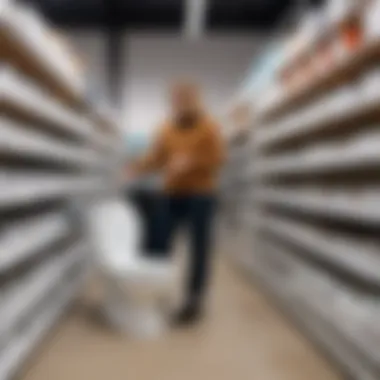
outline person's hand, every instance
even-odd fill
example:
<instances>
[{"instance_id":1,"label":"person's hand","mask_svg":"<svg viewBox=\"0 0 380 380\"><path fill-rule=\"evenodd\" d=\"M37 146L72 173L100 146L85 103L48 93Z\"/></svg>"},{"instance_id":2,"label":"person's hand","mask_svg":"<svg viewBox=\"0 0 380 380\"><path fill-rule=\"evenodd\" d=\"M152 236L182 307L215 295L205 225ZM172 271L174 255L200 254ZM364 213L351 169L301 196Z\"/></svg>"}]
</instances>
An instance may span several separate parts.
<instances>
[{"instance_id":1,"label":"person's hand","mask_svg":"<svg viewBox=\"0 0 380 380\"><path fill-rule=\"evenodd\" d=\"M187 171L190 167L191 165L191 161L188 156L184 155L177 155L169 162L168 166L168 170L170 174L180 174Z\"/></svg>"}]
</instances>

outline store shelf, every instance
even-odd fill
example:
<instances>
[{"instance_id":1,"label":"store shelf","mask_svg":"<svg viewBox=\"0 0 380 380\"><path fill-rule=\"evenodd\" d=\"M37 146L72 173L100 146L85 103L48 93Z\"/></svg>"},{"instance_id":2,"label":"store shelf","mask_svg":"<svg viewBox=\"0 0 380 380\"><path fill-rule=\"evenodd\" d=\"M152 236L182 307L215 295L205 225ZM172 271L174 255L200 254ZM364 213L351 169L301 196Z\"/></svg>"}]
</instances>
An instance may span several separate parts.
<instances>
[{"instance_id":1,"label":"store shelf","mask_svg":"<svg viewBox=\"0 0 380 380\"><path fill-rule=\"evenodd\" d=\"M363 360L366 356L368 347L364 352L358 344L357 338L348 338L346 330L343 330L341 321L334 321L331 317L326 315L326 309L330 308L324 302L318 303L320 300L315 293L313 288L309 283L306 287L302 280L298 285L296 281L289 285L284 280L274 273L269 272L267 267L262 265L259 259L252 261L249 271L275 299L282 309L296 321L299 326L301 326L318 345L328 352L328 355L339 363L344 371L350 378L364 380L376 380L379 376L379 367L371 360ZM262 247L261 251L267 256L280 255L286 255L286 260L290 266L294 266L296 271L300 271L302 264L291 258L291 254L282 249L266 248ZM312 274L303 266L302 270L306 270L304 277L312 278Z\"/></svg>"},{"instance_id":2,"label":"store shelf","mask_svg":"<svg viewBox=\"0 0 380 380\"><path fill-rule=\"evenodd\" d=\"M280 99L278 103L274 103L268 110L263 112L261 116L262 121L266 121L273 120L301 105L309 101L339 85L343 85L361 71L365 69L368 64L377 60L380 52L380 41L376 40L367 43L355 52L338 62L335 67L321 75L313 77L308 83L296 90L287 92L287 96Z\"/></svg>"},{"instance_id":3,"label":"store shelf","mask_svg":"<svg viewBox=\"0 0 380 380\"><path fill-rule=\"evenodd\" d=\"M357 358L361 357L363 361L367 363L367 370L372 367L371 371L379 373L380 369L380 357L377 348L379 344L380 332L378 325L378 317L380 309L376 295L357 290L351 284L339 282L335 277L330 276L314 267L296 259L292 252L279 245L270 243L267 253L273 255L275 260L281 257L287 261L293 269L294 280L290 280L290 285L288 289L293 294L293 298L298 301L299 305L311 310L318 316L332 326L352 350L356 352ZM286 289L287 284L283 283Z\"/></svg>"},{"instance_id":4,"label":"store shelf","mask_svg":"<svg viewBox=\"0 0 380 380\"><path fill-rule=\"evenodd\" d=\"M71 136L84 141L96 148L111 150L115 147L116 143L115 138L111 138L104 133L102 133L96 129L96 125L97 121L90 118L90 114L80 113L72 109L66 107L61 103L42 91L8 68L3 67L0 72L0 92L2 100L1 109L9 112L14 115L19 116L31 122L42 123L57 131ZM114 134L117 131L115 127Z\"/></svg>"},{"instance_id":5,"label":"store shelf","mask_svg":"<svg viewBox=\"0 0 380 380\"><path fill-rule=\"evenodd\" d=\"M375 120L380 114L380 92L371 96L366 99L365 94L361 94L357 90L357 96L348 97L343 104L338 107L329 105L328 103L324 104L319 110L312 113L303 111L290 118L262 128L258 131L255 143L259 149L265 149L285 143L297 139L308 137L316 133L321 133L339 128L343 130L354 124L358 125L363 121L370 119Z\"/></svg>"},{"instance_id":6,"label":"store shelf","mask_svg":"<svg viewBox=\"0 0 380 380\"><path fill-rule=\"evenodd\" d=\"M344 149L336 149L330 152L323 150L318 154L308 155L306 151L304 154L296 154L284 156L277 156L273 159L267 159L256 165L257 167L252 169L254 177L261 178L287 176L292 176L324 174L328 174L342 172L356 172L360 170L375 168L380 169L380 138L377 143L375 136L371 146L364 146L360 148Z\"/></svg>"},{"instance_id":7,"label":"store shelf","mask_svg":"<svg viewBox=\"0 0 380 380\"><path fill-rule=\"evenodd\" d=\"M299 222L297 223L290 220L275 218L264 218L258 226L263 232L268 232L273 236L297 245L306 250L305 255L311 255L327 264L332 266L360 279L363 283L367 283L373 286L380 287L380 273L378 269L380 266L380 256L377 243L359 242L348 235L338 236L309 227Z\"/></svg>"},{"instance_id":8,"label":"store shelf","mask_svg":"<svg viewBox=\"0 0 380 380\"><path fill-rule=\"evenodd\" d=\"M3 342L7 341L7 337L11 336L15 326L28 315L39 302L45 298L54 287L59 284L67 273L84 260L85 244L81 243L71 248L67 251L62 253L56 257L51 258L38 267L36 271L29 273L26 278L22 278L15 284L8 289L4 289L0 302L0 314L2 322L0 328L0 338Z\"/></svg>"},{"instance_id":9,"label":"store shelf","mask_svg":"<svg viewBox=\"0 0 380 380\"><path fill-rule=\"evenodd\" d=\"M56 199L86 192L99 191L107 185L100 177L79 176L49 175L33 175L26 173L25 175L17 174L3 174L0 178L0 209L7 209L22 205L26 205Z\"/></svg>"},{"instance_id":10,"label":"store shelf","mask_svg":"<svg viewBox=\"0 0 380 380\"><path fill-rule=\"evenodd\" d=\"M10 380L17 372L23 364L33 352L35 346L39 344L59 319L77 295L83 284L83 275L73 281L65 284L54 295L55 301L50 304L47 308L43 308L35 317L28 326L28 330L22 336L21 334L14 337L9 346L0 356L0 380Z\"/></svg>"},{"instance_id":11,"label":"store shelf","mask_svg":"<svg viewBox=\"0 0 380 380\"><path fill-rule=\"evenodd\" d=\"M81 148L64 143L57 139L54 139L32 130L19 123L11 121L8 119L0 119L1 130L0 139L0 149L3 155L5 154L18 157L42 159L49 162L67 165L80 168L101 168L104 164L104 159L101 159L100 155L94 151L88 148Z\"/></svg>"},{"instance_id":12,"label":"store shelf","mask_svg":"<svg viewBox=\"0 0 380 380\"><path fill-rule=\"evenodd\" d=\"M32 120L42 122L49 125L61 132L75 136L84 139L90 139L92 134L95 132L92 126L84 117L77 114L49 96L17 75L9 69L3 69L0 73L0 91L2 99L2 109L10 108L16 112L21 113Z\"/></svg>"},{"instance_id":13,"label":"store shelf","mask_svg":"<svg viewBox=\"0 0 380 380\"><path fill-rule=\"evenodd\" d=\"M40 250L58 241L68 235L70 230L68 221L60 209L46 214L41 214L15 224L7 225L2 231L0 235L0 273L7 271L13 267L39 253Z\"/></svg>"},{"instance_id":14,"label":"store shelf","mask_svg":"<svg viewBox=\"0 0 380 380\"><path fill-rule=\"evenodd\" d=\"M313 51L322 41L326 41L328 39L332 40L339 34L341 25L349 21L359 17L359 18L363 17L363 3L354 1L350 3L348 1L344 4L347 8L341 12L339 16L335 15L334 20L327 16L328 21L323 23L317 31L313 38L310 38L309 45L299 49L285 60L281 65L278 71L283 72L287 70L305 57L309 56Z\"/></svg>"},{"instance_id":15,"label":"store shelf","mask_svg":"<svg viewBox=\"0 0 380 380\"><path fill-rule=\"evenodd\" d=\"M114 117L113 112L109 109L105 107L94 107L92 113L91 117L94 121L96 125L98 125L100 130L106 135L110 136L115 136L115 133L117 133L117 124Z\"/></svg>"},{"instance_id":16,"label":"store shelf","mask_svg":"<svg viewBox=\"0 0 380 380\"><path fill-rule=\"evenodd\" d=\"M82 220L90 197L113 192L117 186L116 159L122 159L122 151L118 145L119 130L112 120L112 115L101 113L97 107L87 102L84 92L84 77L70 49L26 3L9 0L0 0L0 114L0 147L2 162L0 177L0 273L1 277L0 306L0 380L11 380L77 293L86 273L87 263L86 256L90 249ZM74 207L78 217L71 224L70 212Z\"/></svg>"},{"instance_id":17,"label":"store shelf","mask_svg":"<svg viewBox=\"0 0 380 380\"><path fill-rule=\"evenodd\" d=\"M380 195L377 191L365 199L360 200L355 197L350 197L345 194L325 196L310 192L283 190L278 189L276 190L266 189L268 190L261 190L256 196L257 201L266 204L310 214L315 216L326 217L337 220L373 226L380 226Z\"/></svg>"},{"instance_id":18,"label":"store shelf","mask_svg":"<svg viewBox=\"0 0 380 380\"><path fill-rule=\"evenodd\" d=\"M350 379L375 380L380 378L380 330L379 325L380 261L378 232L380 228L380 188L377 174L380 170L380 136L378 124L380 116L380 44L378 24L380 1L376 0L366 8L362 2L340 2L323 6L318 14L302 21L301 26L277 52L278 67L268 74L266 95L257 98L253 106L258 117L251 127L251 150L245 163L230 168L229 176L225 176L225 200L235 199L239 206L234 205L236 215L243 215L239 231L249 230L254 238L251 249L247 248L244 257L238 258L277 300L285 311L294 317L310 338L322 346L332 359L341 364ZM362 31L365 42L357 51L344 51L343 33L354 31L356 26ZM252 186L244 198L237 200L239 194L243 194L243 182L238 180L236 172L246 179L245 186ZM349 18L351 22L344 25L334 19L339 16ZM318 30L317 25L327 24L327 28Z\"/></svg>"},{"instance_id":19,"label":"store shelf","mask_svg":"<svg viewBox=\"0 0 380 380\"><path fill-rule=\"evenodd\" d=\"M73 106L83 108L87 106L83 96L83 84L77 75L73 75L68 69L71 64L70 57L64 57L52 48L49 42L48 32L45 26L41 25L33 25L34 29L32 31L30 26L25 24L24 20L25 16L25 12L21 7L10 1L2 1L0 8L0 38L2 49L1 58L19 69L61 98Z\"/></svg>"}]
</instances>

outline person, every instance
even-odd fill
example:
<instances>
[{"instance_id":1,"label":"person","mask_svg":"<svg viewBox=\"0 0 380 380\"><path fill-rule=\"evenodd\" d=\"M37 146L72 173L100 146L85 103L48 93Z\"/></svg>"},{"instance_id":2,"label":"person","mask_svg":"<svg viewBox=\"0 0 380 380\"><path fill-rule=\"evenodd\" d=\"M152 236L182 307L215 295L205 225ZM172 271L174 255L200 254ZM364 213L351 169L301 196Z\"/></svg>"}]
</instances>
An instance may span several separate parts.
<instances>
[{"instance_id":1,"label":"person","mask_svg":"<svg viewBox=\"0 0 380 380\"><path fill-rule=\"evenodd\" d=\"M185 303L174 319L177 323L185 324L194 322L202 315L209 276L212 251L212 228L216 205L217 175L225 156L224 145L218 125L208 114L204 109L200 90L196 85L190 82L181 82L174 85L171 90L171 103L172 113L161 129L153 146L146 156L134 163L128 170L129 175L136 176L155 171L162 170L164 174L164 194L158 206L154 222L154 252L161 257L166 257L171 251L174 236L179 227L186 226L189 232L191 245Z\"/></svg>"}]
</instances>

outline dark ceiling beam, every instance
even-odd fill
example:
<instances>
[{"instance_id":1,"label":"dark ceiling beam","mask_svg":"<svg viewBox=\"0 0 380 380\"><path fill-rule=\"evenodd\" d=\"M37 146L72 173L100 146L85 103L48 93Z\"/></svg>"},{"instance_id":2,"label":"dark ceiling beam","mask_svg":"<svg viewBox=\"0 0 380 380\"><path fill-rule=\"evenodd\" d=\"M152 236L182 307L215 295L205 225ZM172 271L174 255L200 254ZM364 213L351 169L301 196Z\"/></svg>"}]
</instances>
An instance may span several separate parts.
<instances>
[{"instance_id":1,"label":"dark ceiling beam","mask_svg":"<svg viewBox=\"0 0 380 380\"><path fill-rule=\"evenodd\" d=\"M234 1L224 0L210 0L210 10L208 20L209 27L213 30L226 30L259 31L265 31L273 29L283 14L289 10L294 4L294 0L238 0Z\"/></svg>"},{"instance_id":2,"label":"dark ceiling beam","mask_svg":"<svg viewBox=\"0 0 380 380\"><path fill-rule=\"evenodd\" d=\"M237 30L242 29L254 31L274 27L277 20L281 18L282 12L289 7L289 4L294 4L298 0L208 0L208 25L215 30L225 29L230 30ZM120 0L117 5L119 12L111 13L115 16L114 23L118 22L121 27L131 29L148 29L181 30L184 18L184 0ZM27 2L38 4L48 18L56 24L65 27L92 28L104 27L105 8L115 8L113 4L115 0L23 0ZM308 2L319 2L323 0L304 0Z\"/></svg>"},{"instance_id":3,"label":"dark ceiling beam","mask_svg":"<svg viewBox=\"0 0 380 380\"><path fill-rule=\"evenodd\" d=\"M119 107L121 100L124 69L124 64L123 60L125 53L123 45L124 35L124 29L122 19L121 4L119 0L103 0L104 4L104 14L105 20L104 24L106 49L106 58L107 78L109 94L108 93L109 99L112 103L113 107Z\"/></svg>"},{"instance_id":4,"label":"dark ceiling beam","mask_svg":"<svg viewBox=\"0 0 380 380\"><path fill-rule=\"evenodd\" d=\"M42 13L42 14L54 24L60 27L75 28L99 28L104 24L105 20L104 15L105 13L103 0L25 0L21 0L21 2L32 4L36 6Z\"/></svg>"},{"instance_id":5,"label":"dark ceiling beam","mask_svg":"<svg viewBox=\"0 0 380 380\"><path fill-rule=\"evenodd\" d=\"M179 30L182 22L182 0L123 0L117 1L118 13L107 11L111 8L115 9L116 0L19 0L19 1L36 5L48 19L58 26L62 27L79 28L100 28L105 27L105 18L112 14L115 16L112 24L116 25L116 21L123 29L160 29Z\"/></svg>"}]
</instances>

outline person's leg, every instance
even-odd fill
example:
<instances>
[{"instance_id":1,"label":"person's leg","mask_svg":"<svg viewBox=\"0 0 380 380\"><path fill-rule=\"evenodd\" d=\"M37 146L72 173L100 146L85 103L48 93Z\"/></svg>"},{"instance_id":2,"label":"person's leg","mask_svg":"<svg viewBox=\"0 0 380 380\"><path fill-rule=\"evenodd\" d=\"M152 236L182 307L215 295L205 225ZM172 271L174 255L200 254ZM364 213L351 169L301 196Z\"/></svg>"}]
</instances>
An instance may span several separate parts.
<instances>
[{"instance_id":1,"label":"person's leg","mask_svg":"<svg viewBox=\"0 0 380 380\"><path fill-rule=\"evenodd\" d=\"M175 237L175 233L183 220L184 212L183 203L181 199L180 199L163 195L157 202L156 209L153 217L152 236L149 255L150 257L161 258L166 258L171 255L173 242Z\"/></svg>"},{"instance_id":2,"label":"person's leg","mask_svg":"<svg viewBox=\"0 0 380 380\"><path fill-rule=\"evenodd\" d=\"M152 210L154 209L152 193L146 190L142 189L136 189L130 193L130 197L138 212L140 216L142 224L142 228L143 232L142 241L140 247L144 253L151 251L152 241Z\"/></svg>"},{"instance_id":3,"label":"person's leg","mask_svg":"<svg viewBox=\"0 0 380 380\"><path fill-rule=\"evenodd\" d=\"M186 294L185 306L179 316L179 322L190 322L197 318L202 308L209 278L211 256L212 254L212 231L213 219L216 203L215 196L194 196L189 199L189 206L187 218L189 223L191 246L191 252L189 260L189 265Z\"/></svg>"},{"instance_id":4,"label":"person's leg","mask_svg":"<svg viewBox=\"0 0 380 380\"><path fill-rule=\"evenodd\" d=\"M167 212L165 208L165 204L162 204L164 195L162 193L154 192L151 196L150 202L147 206L148 211L147 212L147 222L145 236L146 238L144 248L144 254L149 255L150 253L155 251L157 235L156 230L157 229L156 225L161 218L166 218L161 214Z\"/></svg>"}]
</instances>

